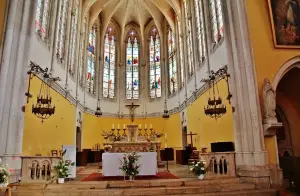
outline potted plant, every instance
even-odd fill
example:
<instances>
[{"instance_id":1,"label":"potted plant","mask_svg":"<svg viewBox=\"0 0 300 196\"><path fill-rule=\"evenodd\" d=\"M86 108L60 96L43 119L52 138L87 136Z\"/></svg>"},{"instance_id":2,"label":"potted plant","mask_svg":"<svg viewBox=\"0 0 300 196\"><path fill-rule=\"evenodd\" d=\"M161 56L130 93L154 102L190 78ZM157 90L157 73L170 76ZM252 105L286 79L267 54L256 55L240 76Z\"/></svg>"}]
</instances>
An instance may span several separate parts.
<instances>
[{"instance_id":1,"label":"potted plant","mask_svg":"<svg viewBox=\"0 0 300 196\"><path fill-rule=\"evenodd\" d=\"M121 165L120 170L122 170L124 174L124 180L126 180L126 176L128 176L130 181L133 181L135 178L139 173L140 164L139 163L139 159L140 155L136 152L131 152L133 153L128 153L124 155L123 160L121 160Z\"/></svg>"},{"instance_id":2,"label":"potted plant","mask_svg":"<svg viewBox=\"0 0 300 196\"><path fill-rule=\"evenodd\" d=\"M75 164L75 162L73 162L70 160L63 160L63 159L59 161L58 165L55 166L56 171L57 169L58 180L58 184L60 184L64 183L64 179L68 177L69 173L69 168L70 166L74 166Z\"/></svg>"},{"instance_id":3,"label":"potted plant","mask_svg":"<svg viewBox=\"0 0 300 196\"><path fill-rule=\"evenodd\" d=\"M8 181L10 174L9 169L8 171L7 165L0 164L0 188L4 188L8 185ZM0 161L1 163L1 158Z\"/></svg>"},{"instance_id":4,"label":"potted plant","mask_svg":"<svg viewBox=\"0 0 300 196\"><path fill-rule=\"evenodd\" d=\"M206 166L205 168L206 162L202 160L198 161L198 162L196 161L194 162L190 169L190 171L194 173L198 178L199 180L203 180L204 178L204 176L206 172Z\"/></svg>"}]
</instances>

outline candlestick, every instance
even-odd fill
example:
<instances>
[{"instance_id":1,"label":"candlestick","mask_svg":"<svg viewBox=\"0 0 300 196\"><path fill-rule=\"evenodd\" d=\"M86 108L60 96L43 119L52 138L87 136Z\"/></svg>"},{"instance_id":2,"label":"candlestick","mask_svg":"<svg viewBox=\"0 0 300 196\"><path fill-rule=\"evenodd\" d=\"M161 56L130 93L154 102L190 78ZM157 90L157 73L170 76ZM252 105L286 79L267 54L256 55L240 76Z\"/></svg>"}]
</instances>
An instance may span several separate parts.
<instances>
[{"instance_id":1,"label":"candlestick","mask_svg":"<svg viewBox=\"0 0 300 196\"><path fill-rule=\"evenodd\" d=\"M123 137L127 137L126 130L126 128L123 129L123 134L122 135Z\"/></svg>"}]
</instances>

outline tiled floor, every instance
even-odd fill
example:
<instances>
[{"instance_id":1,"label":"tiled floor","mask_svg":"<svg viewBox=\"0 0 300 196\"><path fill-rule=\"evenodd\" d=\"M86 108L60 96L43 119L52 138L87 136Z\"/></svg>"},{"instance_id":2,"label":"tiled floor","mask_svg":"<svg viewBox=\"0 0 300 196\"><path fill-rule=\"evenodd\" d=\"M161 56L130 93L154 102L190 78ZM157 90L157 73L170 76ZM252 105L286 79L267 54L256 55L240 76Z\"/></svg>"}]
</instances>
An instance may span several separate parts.
<instances>
[{"instance_id":1,"label":"tiled floor","mask_svg":"<svg viewBox=\"0 0 300 196\"><path fill-rule=\"evenodd\" d=\"M169 162L169 171L174 175L180 178L195 178L195 177L190 171L187 165L179 165L174 162ZM96 164L88 164L85 168L78 172L75 181L79 181L84 178L93 173L101 173L102 171L103 170L99 169L99 163L94 163ZM167 169L165 168L160 168L157 170L161 171L165 171Z\"/></svg>"}]
</instances>

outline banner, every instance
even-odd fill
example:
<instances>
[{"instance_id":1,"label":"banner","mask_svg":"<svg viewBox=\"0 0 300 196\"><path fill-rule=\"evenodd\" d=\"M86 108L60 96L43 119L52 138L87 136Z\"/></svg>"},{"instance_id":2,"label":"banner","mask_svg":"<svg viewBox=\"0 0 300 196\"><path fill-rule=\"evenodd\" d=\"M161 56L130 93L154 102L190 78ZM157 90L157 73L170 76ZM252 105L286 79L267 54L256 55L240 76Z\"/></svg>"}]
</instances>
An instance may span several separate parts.
<instances>
[{"instance_id":1,"label":"banner","mask_svg":"<svg viewBox=\"0 0 300 196\"><path fill-rule=\"evenodd\" d=\"M72 179L76 178L76 146L72 145L63 145L62 147L64 152L66 149L66 152L63 158L65 160L72 160L70 161L75 162L75 165L74 166L70 166L69 169L69 173L70 173L68 177L66 178L74 178Z\"/></svg>"}]
</instances>

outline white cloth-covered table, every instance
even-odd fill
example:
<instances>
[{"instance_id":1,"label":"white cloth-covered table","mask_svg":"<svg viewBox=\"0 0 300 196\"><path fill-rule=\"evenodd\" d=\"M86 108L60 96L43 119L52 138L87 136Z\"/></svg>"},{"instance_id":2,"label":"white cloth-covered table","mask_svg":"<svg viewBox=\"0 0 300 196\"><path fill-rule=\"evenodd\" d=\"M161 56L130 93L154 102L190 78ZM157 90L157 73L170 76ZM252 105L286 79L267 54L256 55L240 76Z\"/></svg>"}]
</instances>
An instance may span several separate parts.
<instances>
[{"instance_id":1,"label":"white cloth-covered table","mask_svg":"<svg viewBox=\"0 0 300 196\"><path fill-rule=\"evenodd\" d=\"M119 169L121 166L121 160L123 160L124 154L125 153L103 153L102 156L102 175L105 176L123 176L123 172ZM140 155L141 155L139 159L140 167L139 172L139 176L143 176L156 175L157 171L157 153L155 152L141 152Z\"/></svg>"}]
</instances>

